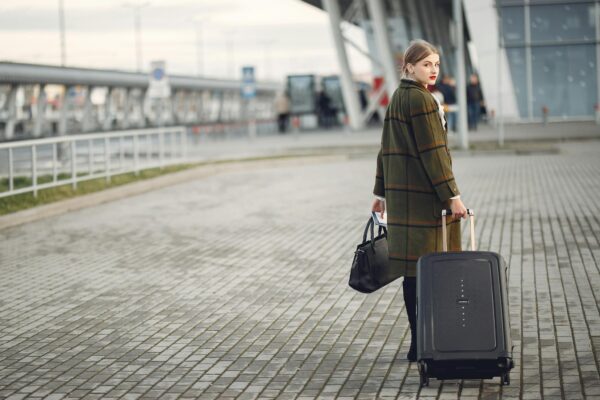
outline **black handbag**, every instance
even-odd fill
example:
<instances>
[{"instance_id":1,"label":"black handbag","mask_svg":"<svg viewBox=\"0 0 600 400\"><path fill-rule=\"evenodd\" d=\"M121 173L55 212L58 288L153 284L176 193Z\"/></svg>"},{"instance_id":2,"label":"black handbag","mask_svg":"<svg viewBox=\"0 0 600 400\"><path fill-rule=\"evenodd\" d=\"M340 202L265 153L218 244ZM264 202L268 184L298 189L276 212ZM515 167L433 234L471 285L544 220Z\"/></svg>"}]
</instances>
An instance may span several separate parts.
<instances>
[{"instance_id":1,"label":"black handbag","mask_svg":"<svg viewBox=\"0 0 600 400\"><path fill-rule=\"evenodd\" d=\"M364 231L362 243L357 246L352 264L349 281L349 286L358 291L364 293L371 293L386 285L401 276L390 270L388 255L387 232L385 227L379 227L378 237L374 237L374 221L370 217ZM370 230L370 240L367 240L367 235Z\"/></svg>"}]
</instances>

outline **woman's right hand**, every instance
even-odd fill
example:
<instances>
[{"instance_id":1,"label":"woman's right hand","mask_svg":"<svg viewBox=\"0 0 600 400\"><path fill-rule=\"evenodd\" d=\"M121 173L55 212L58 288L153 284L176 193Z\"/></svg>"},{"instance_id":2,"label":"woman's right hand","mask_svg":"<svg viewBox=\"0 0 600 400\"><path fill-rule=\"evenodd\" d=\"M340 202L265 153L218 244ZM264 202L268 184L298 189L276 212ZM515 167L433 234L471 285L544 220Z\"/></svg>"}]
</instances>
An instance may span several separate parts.
<instances>
[{"instance_id":1,"label":"woman's right hand","mask_svg":"<svg viewBox=\"0 0 600 400\"><path fill-rule=\"evenodd\" d=\"M375 198L373 203L371 209L373 212L378 212L380 213L382 218L385 211L385 201Z\"/></svg>"},{"instance_id":2,"label":"woman's right hand","mask_svg":"<svg viewBox=\"0 0 600 400\"><path fill-rule=\"evenodd\" d=\"M467 216L467 210L460 198L456 198L458 199L451 199L450 202L450 208L452 212L453 217L458 219L459 218L466 218Z\"/></svg>"}]
</instances>

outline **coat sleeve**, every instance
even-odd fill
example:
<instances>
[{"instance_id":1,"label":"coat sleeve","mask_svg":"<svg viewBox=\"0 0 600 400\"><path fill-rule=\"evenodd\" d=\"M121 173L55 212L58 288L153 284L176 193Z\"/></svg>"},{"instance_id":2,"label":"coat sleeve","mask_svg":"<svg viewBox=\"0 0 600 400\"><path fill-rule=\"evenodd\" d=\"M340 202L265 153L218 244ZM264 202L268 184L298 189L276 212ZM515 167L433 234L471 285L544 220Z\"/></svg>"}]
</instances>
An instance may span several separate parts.
<instances>
[{"instance_id":1,"label":"coat sleeve","mask_svg":"<svg viewBox=\"0 0 600 400\"><path fill-rule=\"evenodd\" d=\"M453 175L450 156L447 150L446 137L439 116L435 100L426 98L426 93L412 91L410 99L410 118L416 146L424 169L437 195L442 202L450 198L460 194Z\"/></svg>"},{"instance_id":2,"label":"coat sleeve","mask_svg":"<svg viewBox=\"0 0 600 400\"><path fill-rule=\"evenodd\" d=\"M376 174L375 179L375 184L373 192L375 196L385 197L384 180L383 168L382 155L382 149L380 149L377 158Z\"/></svg>"}]
</instances>

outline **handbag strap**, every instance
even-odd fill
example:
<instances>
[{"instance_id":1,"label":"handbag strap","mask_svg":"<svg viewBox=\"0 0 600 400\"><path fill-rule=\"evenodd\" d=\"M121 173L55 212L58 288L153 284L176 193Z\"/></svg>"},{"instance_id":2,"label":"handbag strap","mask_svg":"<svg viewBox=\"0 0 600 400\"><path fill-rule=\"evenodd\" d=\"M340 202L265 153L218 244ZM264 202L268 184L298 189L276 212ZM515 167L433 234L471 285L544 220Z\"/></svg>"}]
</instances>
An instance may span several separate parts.
<instances>
[{"instance_id":1,"label":"handbag strap","mask_svg":"<svg viewBox=\"0 0 600 400\"><path fill-rule=\"evenodd\" d=\"M367 235L370 230L370 241L372 242L374 238L374 222L372 217L370 217L365 228L363 235L363 243L367 242ZM384 226L379 226L378 235L380 235L383 233L387 234L387 230Z\"/></svg>"}]
</instances>

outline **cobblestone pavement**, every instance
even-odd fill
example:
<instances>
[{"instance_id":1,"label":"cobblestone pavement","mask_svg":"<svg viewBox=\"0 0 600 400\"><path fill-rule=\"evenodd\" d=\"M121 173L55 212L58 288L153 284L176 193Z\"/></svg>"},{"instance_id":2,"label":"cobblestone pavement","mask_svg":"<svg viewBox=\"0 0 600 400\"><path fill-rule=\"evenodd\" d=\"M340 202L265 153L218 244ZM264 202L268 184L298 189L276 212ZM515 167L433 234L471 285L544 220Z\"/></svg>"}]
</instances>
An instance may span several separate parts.
<instances>
[{"instance_id":1,"label":"cobblestone pavement","mask_svg":"<svg viewBox=\"0 0 600 400\"><path fill-rule=\"evenodd\" d=\"M284 166L218 175L10 229L0 231L0 398L173 399L277 398L452 399L600 399L600 319L598 298L600 294L600 141L560 144L561 154L456 156L454 169L467 206L476 209L479 249L501 252L509 264L510 309L516 366L509 387L501 387L498 380L432 381L429 388L419 389L417 368L403 359L410 341L399 280L369 296L352 291L347 285L350 263L369 211L376 157L353 157L345 161Z\"/></svg>"}]
</instances>

